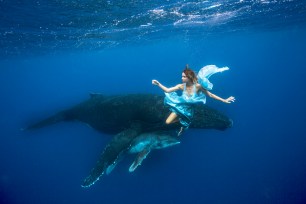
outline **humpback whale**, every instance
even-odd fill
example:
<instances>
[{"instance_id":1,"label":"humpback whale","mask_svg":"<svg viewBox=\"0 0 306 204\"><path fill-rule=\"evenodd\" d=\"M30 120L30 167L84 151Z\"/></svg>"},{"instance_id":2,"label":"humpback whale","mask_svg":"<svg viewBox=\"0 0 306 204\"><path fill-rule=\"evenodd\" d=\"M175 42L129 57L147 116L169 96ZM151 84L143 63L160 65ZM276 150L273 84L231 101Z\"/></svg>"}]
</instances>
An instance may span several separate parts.
<instances>
[{"instance_id":1,"label":"humpback whale","mask_svg":"<svg viewBox=\"0 0 306 204\"><path fill-rule=\"evenodd\" d=\"M134 161L131 165L129 169L129 172L133 172L142 162L151 151L151 150L156 149L160 149L169 147L180 143L180 142L179 138L171 136L171 133L167 132L151 132L149 133L144 133L136 137L131 143L128 153L134 153L134 154L138 153ZM109 166L106 172L108 175L113 168L113 166Z\"/></svg>"},{"instance_id":2,"label":"humpback whale","mask_svg":"<svg viewBox=\"0 0 306 204\"><path fill-rule=\"evenodd\" d=\"M81 187L89 187L95 183L104 174L108 174L115 167L119 160L125 153L138 153L135 160L130 167L128 171L132 172L138 167L150 152L151 150L164 148L179 144L179 139L176 135L176 131L179 127L179 124L165 125L164 122L170 112L163 102L164 97L160 95L146 94L133 94L109 96L93 93L88 100L69 108L28 126L25 130L31 130L44 127L50 125L63 121L79 121L87 124L102 133L110 134L114 135L109 143L105 147L96 164L84 181ZM201 104L194 104L195 111L190 128L213 129L224 130L232 126L232 120L220 112L205 105Z\"/></svg>"}]
</instances>

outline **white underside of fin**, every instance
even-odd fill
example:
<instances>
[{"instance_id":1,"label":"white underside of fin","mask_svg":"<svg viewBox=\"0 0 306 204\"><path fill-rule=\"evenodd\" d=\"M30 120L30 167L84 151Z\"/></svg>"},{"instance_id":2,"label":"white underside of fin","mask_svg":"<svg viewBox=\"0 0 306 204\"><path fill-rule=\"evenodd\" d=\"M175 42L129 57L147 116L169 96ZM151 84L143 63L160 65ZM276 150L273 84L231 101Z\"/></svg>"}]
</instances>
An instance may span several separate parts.
<instances>
[{"instance_id":1,"label":"white underside of fin","mask_svg":"<svg viewBox=\"0 0 306 204\"><path fill-rule=\"evenodd\" d=\"M135 159L131 166L129 168L129 172L131 172L135 171L136 168L141 165L142 162L147 156L150 152L151 150L151 148L147 148L145 149L138 154Z\"/></svg>"}]
</instances>

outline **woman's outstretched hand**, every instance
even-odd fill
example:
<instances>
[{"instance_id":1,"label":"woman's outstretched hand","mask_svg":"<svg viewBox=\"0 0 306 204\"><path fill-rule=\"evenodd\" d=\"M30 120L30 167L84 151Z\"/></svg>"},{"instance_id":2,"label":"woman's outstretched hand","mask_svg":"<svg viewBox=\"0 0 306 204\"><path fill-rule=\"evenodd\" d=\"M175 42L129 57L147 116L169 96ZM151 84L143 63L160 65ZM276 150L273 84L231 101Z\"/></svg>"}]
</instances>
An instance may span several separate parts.
<instances>
[{"instance_id":1,"label":"woman's outstretched hand","mask_svg":"<svg viewBox=\"0 0 306 204\"><path fill-rule=\"evenodd\" d=\"M225 103L230 103L235 102L235 97L232 96L224 100Z\"/></svg>"},{"instance_id":2,"label":"woman's outstretched hand","mask_svg":"<svg viewBox=\"0 0 306 204\"><path fill-rule=\"evenodd\" d=\"M156 80L152 80L152 84L155 85L159 85L160 83Z\"/></svg>"}]
</instances>

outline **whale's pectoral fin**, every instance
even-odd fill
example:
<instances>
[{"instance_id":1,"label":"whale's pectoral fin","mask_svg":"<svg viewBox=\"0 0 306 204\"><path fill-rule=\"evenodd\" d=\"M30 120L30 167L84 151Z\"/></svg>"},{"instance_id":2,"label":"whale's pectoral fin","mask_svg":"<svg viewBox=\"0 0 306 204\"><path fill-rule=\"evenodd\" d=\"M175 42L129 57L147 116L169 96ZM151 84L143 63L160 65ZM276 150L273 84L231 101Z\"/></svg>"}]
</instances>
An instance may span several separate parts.
<instances>
[{"instance_id":1,"label":"whale's pectoral fin","mask_svg":"<svg viewBox=\"0 0 306 204\"><path fill-rule=\"evenodd\" d=\"M89 187L95 183L99 178L101 176L105 173L110 173L110 171L114 168L118 161L118 160L122 153L129 149L130 145L134 138L138 136L140 131L140 128L134 127L133 125L133 127L125 130L114 136L114 137L108 145L107 145L96 164L96 166L92 169L90 174L84 181L82 185L82 187Z\"/></svg>"},{"instance_id":2,"label":"whale's pectoral fin","mask_svg":"<svg viewBox=\"0 0 306 204\"><path fill-rule=\"evenodd\" d=\"M142 161L146 158L149 153L150 153L151 149L152 148L148 147L146 148L142 151L139 153L138 154L135 159L131 166L129 168L129 172L131 172L135 171L136 168L141 165Z\"/></svg>"}]
</instances>

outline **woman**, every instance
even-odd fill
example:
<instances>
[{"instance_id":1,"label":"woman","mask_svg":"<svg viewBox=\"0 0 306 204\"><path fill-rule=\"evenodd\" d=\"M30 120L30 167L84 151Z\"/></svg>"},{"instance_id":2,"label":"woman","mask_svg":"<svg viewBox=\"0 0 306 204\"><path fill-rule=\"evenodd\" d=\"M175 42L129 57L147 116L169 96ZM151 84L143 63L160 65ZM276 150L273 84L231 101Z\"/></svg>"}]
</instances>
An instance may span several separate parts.
<instances>
[{"instance_id":1,"label":"woman","mask_svg":"<svg viewBox=\"0 0 306 204\"><path fill-rule=\"evenodd\" d=\"M206 95L214 99L221 101L225 103L231 103L235 101L235 98L232 96L226 99L224 99L208 91L212 89L213 85L209 82L208 78L214 74L220 72L230 69L227 67L219 68L214 65L209 65L202 68L197 77L193 70L189 69L187 64L182 73L182 83L170 88L166 87L156 80L152 80L152 84L158 86L164 91L166 96L164 101L166 105L170 107L171 112L166 120L166 124L170 124L175 122L180 121L182 126L178 134L178 136L182 134L183 130L188 128L191 122L193 115L193 108L192 104L197 103L206 103ZM181 96L177 95L176 91L181 90L183 91Z\"/></svg>"}]
</instances>

